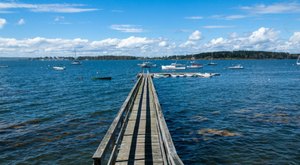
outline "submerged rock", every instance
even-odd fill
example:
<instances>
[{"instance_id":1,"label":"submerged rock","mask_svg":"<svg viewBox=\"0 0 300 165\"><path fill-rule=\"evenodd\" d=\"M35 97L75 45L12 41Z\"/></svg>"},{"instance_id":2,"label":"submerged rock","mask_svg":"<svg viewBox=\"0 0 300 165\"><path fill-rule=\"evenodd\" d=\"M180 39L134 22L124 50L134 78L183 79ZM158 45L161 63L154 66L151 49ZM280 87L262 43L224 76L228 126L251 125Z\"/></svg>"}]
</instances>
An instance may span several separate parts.
<instances>
[{"instance_id":1,"label":"submerged rock","mask_svg":"<svg viewBox=\"0 0 300 165\"><path fill-rule=\"evenodd\" d=\"M213 129L205 128L207 129L202 129L198 131L198 134L205 136L215 135L220 136L230 137L231 136L240 136L240 134L238 133L231 132L227 130L221 130Z\"/></svg>"}]
</instances>

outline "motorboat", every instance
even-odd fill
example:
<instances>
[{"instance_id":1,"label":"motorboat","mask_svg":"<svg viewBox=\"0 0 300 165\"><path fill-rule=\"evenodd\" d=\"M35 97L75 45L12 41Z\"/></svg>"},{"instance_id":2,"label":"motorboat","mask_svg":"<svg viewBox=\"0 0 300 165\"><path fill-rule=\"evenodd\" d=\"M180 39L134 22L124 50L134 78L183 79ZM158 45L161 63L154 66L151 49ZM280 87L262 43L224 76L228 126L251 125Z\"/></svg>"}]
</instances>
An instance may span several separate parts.
<instances>
[{"instance_id":1,"label":"motorboat","mask_svg":"<svg viewBox=\"0 0 300 165\"><path fill-rule=\"evenodd\" d=\"M230 69L243 69L245 68L241 65L240 64L233 66L227 68Z\"/></svg>"},{"instance_id":2,"label":"motorboat","mask_svg":"<svg viewBox=\"0 0 300 165\"><path fill-rule=\"evenodd\" d=\"M191 62L191 65L188 65L187 68L190 69L196 69L201 68L204 66L202 64L194 63L196 62Z\"/></svg>"},{"instance_id":3,"label":"motorboat","mask_svg":"<svg viewBox=\"0 0 300 165\"><path fill-rule=\"evenodd\" d=\"M217 65L217 63L211 62L206 65L209 65L213 66Z\"/></svg>"},{"instance_id":4,"label":"motorboat","mask_svg":"<svg viewBox=\"0 0 300 165\"><path fill-rule=\"evenodd\" d=\"M55 70L61 71L66 69L65 68L64 66L54 66L52 68Z\"/></svg>"},{"instance_id":5,"label":"motorboat","mask_svg":"<svg viewBox=\"0 0 300 165\"><path fill-rule=\"evenodd\" d=\"M140 64L137 64L142 68L149 68L156 67L156 64L154 64L150 62L144 62Z\"/></svg>"},{"instance_id":6,"label":"motorboat","mask_svg":"<svg viewBox=\"0 0 300 165\"><path fill-rule=\"evenodd\" d=\"M298 66L300 66L300 57L299 55L296 63Z\"/></svg>"},{"instance_id":7,"label":"motorboat","mask_svg":"<svg viewBox=\"0 0 300 165\"><path fill-rule=\"evenodd\" d=\"M162 70L185 70L186 68L186 66L182 64L173 63L170 65L164 65L160 66L162 67Z\"/></svg>"}]
</instances>

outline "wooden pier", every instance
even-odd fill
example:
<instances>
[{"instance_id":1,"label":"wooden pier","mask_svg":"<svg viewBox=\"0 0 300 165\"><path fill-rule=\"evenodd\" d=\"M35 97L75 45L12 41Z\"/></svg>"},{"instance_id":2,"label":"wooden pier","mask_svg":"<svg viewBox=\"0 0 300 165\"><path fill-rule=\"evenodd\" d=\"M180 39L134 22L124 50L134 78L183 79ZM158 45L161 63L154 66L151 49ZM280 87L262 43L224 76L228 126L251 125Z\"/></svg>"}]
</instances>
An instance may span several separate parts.
<instances>
[{"instance_id":1,"label":"wooden pier","mask_svg":"<svg viewBox=\"0 0 300 165\"><path fill-rule=\"evenodd\" d=\"M131 91L123 104L114 120L93 156L94 162L95 165L114 164L120 165L147 164L183 165L181 160L178 156L164 118L153 82L151 76L147 74L142 74Z\"/></svg>"}]
</instances>

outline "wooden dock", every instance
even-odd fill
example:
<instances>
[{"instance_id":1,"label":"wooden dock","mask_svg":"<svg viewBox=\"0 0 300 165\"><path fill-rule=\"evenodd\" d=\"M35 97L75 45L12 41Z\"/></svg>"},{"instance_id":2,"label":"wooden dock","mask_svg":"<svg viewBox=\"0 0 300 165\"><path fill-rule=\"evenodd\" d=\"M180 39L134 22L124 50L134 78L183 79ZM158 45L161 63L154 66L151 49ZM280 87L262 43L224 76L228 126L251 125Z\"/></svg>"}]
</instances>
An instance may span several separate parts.
<instances>
[{"instance_id":1,"label":"wooden dock","mask_svg":"<svg viewBox=\"0 0 300 165\"><path fill-rule=\"evenodd\" d=\"M94 162L95 165L114 164L120 165L147 164L159 164L182 165L182 162L178 156L164 118L153 82L151 76L147 74L142 74L129 94L113 122L93 156Z\"/></svg>"}]
</instances>

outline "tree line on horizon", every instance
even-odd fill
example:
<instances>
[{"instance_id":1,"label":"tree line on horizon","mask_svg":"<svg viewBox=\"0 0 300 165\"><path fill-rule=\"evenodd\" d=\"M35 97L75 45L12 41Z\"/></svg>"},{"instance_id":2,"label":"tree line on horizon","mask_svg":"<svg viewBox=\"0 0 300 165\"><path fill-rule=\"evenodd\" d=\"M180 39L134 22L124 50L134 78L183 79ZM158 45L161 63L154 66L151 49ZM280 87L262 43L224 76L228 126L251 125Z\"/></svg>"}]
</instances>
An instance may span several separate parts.
<instances>
[{"instance_id":1,"label":"tree line on horizon","mask_svg":"<svg viewBox=\"0 0 300 165\"><path fill-rule=\"evenodd\" d=\"M127 56L123 55L123 56L114 55L94 56L81 56L76 59L80 60L143 60L148 59L169 60L176 60L174 59L181 60L202 59L256 59L297 59L300 54L291 54L287 52L278 52L256 51L244 51L240 50L242 51L225 51L209 52L197 53L197 54L179 55L166 56L158 57L147 57ZM40 57L34 59L62 59L73 60L76 58L72 57Z\"/></svg>"}]
</instances>

